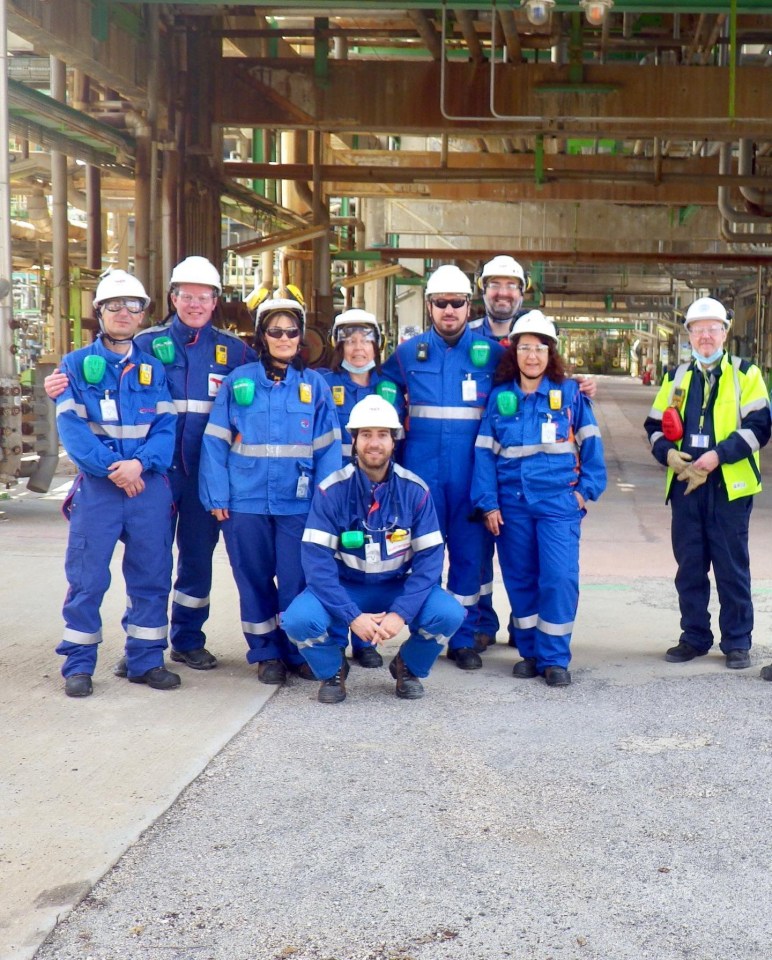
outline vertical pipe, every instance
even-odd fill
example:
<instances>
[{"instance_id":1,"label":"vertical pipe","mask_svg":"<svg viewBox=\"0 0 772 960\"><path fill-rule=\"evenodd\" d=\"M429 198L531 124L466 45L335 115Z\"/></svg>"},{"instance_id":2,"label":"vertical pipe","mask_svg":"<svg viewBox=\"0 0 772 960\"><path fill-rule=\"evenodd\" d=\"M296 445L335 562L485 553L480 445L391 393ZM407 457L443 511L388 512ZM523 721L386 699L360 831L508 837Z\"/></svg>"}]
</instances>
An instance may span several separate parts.
<instances>
[{"instance_id":1,"label":"vertical pipe","mask_svg":"<svg viewBox=\"0 0 772 960\"><path fill-rule=\"evenodd\" d=\"M14 372L13 354L9 351L12 344L12 331L10 325L12 318L12 261L10 215L10 168L8 148L9 138L9 124L7 86L8 66L6 17L6 5L4 1L0 3L0 144L2 148L0 152L0 282L8 280L8 290L0 290L0 377L11 377Z\"/></svg>"},{"instance_id":2,"label":"vertical pipe","mask_svg":"<svg viewBox=\"0 0 772 960\"><path fill-rule=\"evenodd\" d=\"M102 220L101 197L101 173L98 167L88 165L86 169L86 214L87 222L86 255L87 267L92 270L100 271L102 264Z\"/></svg>"},{"instance_id":3,"label":"vertical pipe","mask_svg":"<svg viewBox=\"0 0 772 960\"><path fill-rule=\"evenodd\" d=\"M67 211L67 156L59 151L51 151L52 220L53 241L52 264L53 314L53 347L57 356L61 356L70 350L69 318L68 314L69 302L68 220ZM51 81L51 97L61 103L66 103L66 64L54 57L50 57Z\"/></svg>"}]
</instances>

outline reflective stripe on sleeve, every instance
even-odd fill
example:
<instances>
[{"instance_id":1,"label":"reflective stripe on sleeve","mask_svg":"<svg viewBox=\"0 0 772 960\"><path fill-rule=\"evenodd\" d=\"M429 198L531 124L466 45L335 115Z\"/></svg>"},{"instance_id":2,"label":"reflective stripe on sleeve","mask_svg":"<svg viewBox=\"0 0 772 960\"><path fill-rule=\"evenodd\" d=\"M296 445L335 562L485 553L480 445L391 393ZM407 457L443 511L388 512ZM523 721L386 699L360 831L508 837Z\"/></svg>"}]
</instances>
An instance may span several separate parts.
<instances>
[{"instance_id":1,"label":"reflective stripe on sleeve","mask_svg":"<svg viewBox=\"0 0 772 960\"><path fill-rule=\"evenodd\" d=\"M339 543L339 537L326 531L312 528L305 528L301 541L305 542L312 543L329 548L333 550L337 550Z\"/></svg>"},{"instance_id":2,"label":"reflective stripe on sleeve","mask_svg":"<svg viewBox=\"0 0 772 960\"><path fill-rule=\"evenodd\" d=\"M89 421L89 427L94 434L100 436L100 435L107 436L113 439L140 439L146 437L150 430L151 424L131 425L126 426L111 424L102 424Z\"/></svg>"},{"instance_id":3,"label":"reflective stripe on sleeve","mask_svg":"<svg viewBox=\"0 0 772 960\"><path fill-rule=\"evenodd\" d=\"M577 442L580 446L588 437L594 436L601 437L599 426L591 424L583 427L576 431L575 436Z\"/></svg>"},{"instance_id":4,"label":"reflective stripe on sleeve","mask_svg":"<svg viewBox=\"0 0 772 960\"><path fill-rule=\"evenodd\" d=\"M233 438L231 430L229 428L216 425L210 422L207 425L204 432L207 435L212 436L231 444Z\"/></svg>"},{"instance_id":5,"label":"reflective stripe on sleeve","mask_svg":"<svg viewBox=\"0 0 772 960\"><path fill-rule=\"evenodd\" d=\"M312 447L314 451L321 449L328 446L336 440L341 440L340 428L336 427L326 433L321 435L313 440Z\"/></svg>"},{"instance_id":6,"label":"reflective stripe on sleeve","mask_svg":"<svg viewBox=\"0 0 772 960\"><path fill-rule=\"evenodd\" d=\"M85 405L76 403L76 402L73 398L69 398L56 406L56 414L57 418L61 414L72 410L80 417L83 419L87 419L87 410Z\"/></svg>"},{"instance_id":7,"label":"reflective stripe on sleeve","mask_svg":"<svg viewBox=\"0 0 772 960\"><path fill-rule=\"evenodd\" d=\"M425 549L443 544L443 538L440 531L433 531L411 540L411 546L414 553L418 552Z\"/></svg>"}]
</instances>

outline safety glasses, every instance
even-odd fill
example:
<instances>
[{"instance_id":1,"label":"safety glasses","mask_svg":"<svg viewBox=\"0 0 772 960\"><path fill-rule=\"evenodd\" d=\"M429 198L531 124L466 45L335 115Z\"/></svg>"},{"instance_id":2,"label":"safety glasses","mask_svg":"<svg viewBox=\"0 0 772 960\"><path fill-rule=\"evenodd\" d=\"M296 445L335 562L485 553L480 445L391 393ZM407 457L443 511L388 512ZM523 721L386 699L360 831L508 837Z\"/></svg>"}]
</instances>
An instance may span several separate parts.
<instances>
[{"instance_id":1,"label":"safety glasses","mask_svg":"<svg viewBox=\"0 0 772 960\"><path fill-rule=\"evenodd\" d=\"M361 339L371 342L376 342L376 333L370 326L348 326L339 328L336 333L336 343L351 341L357 334Z\"/></svg>"},{"instance_id":2,"label":"safety glasses","mask_svg":"<svg viewBox=\"0 0 772 960\"><path fill-rule=\"evenodd\" d=\"M539 355L546 355L549 350L549 346L545 344L531 345L520 344L516 349L518 354L525 355L532 353Z\"/></svg>"},{"instance_id":3,"label":"safety glasses","mask_svg":"<svg viewBox=\"0 0 772 960\"><path fill-rule=\"evenodd\" d=\"M453 309L459 309L466 305L468 301L466 298L443 299L437 298L439 299L431 299L431 305L439 309L444 310L450 305Z\"/></svg>"},{"instance_id":4,"label":"safety glasses","mask_svg":"<svg viewBox=\"0 0 772 960\"><path fill-rule=\"evenodd\" d=\"M263 332L271 339L278 340L285 337L291 340L296 339L300 336L300 330L297 328L286 328L272 327L267 329Z\"/></svg>"},{"instance_id":5,"label":"safety glasses","mask_svg":"<svg viewBox=\"0 0 772 960\"><path fill-rule=\"evenodd\" d=\"M131 314L136 315L142 313L146 307L140 299L126 298L120 298L106 301L100 304L102 311L115 314L119 313L124 308Z\"/></svg>"}]
</instances>

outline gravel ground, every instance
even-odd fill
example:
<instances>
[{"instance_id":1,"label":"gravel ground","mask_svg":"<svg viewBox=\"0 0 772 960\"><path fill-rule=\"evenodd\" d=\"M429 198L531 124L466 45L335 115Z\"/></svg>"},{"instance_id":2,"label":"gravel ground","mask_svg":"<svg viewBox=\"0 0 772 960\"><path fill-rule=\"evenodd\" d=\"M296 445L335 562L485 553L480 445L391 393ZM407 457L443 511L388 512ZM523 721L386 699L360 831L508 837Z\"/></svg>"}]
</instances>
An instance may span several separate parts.
<instances>
[{"instance_id":1,"label":"gravel ground","mask_svg":"<svg viewBox=\"0 0 772 960\"><path fill-rule=\"evenodd\" d=\"M519 681L509 675L515 652L499 647L487 654L484 671L464 673L442 658L426 684L428 696L418 703L397 701L387 671L352 668L347 702L333 707L316 704L316 685L296 681L280 691L42 945L36 960L280 960L649 960L766 960L770 954L767 915L772 892L769 831L772 778L772 686L758 679L758 665L747 671L689 675L688 664L632 684L621 675L618 683L578 663L570 689L548 689L541 680Z\"/></svg>"}]
</instances>

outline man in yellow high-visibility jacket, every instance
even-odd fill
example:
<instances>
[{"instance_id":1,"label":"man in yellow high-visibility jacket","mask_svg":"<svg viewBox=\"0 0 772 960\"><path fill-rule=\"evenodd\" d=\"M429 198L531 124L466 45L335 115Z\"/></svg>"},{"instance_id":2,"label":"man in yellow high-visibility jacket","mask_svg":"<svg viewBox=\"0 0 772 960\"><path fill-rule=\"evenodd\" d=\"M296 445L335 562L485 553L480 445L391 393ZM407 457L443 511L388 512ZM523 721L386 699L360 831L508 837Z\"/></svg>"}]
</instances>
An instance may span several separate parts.
<instances>
[{"instance_id":1,"label":"man in yellow high-visibility jacket","mask_svg":"<svg viewBox=\"0 0 772 960\"><path fill-rule=\"evenodd\" d=\"M749 668L753 613L748 544L748 531L754 493L760 492L759 451L769 440L772 426L768 393L759 368L724 351L731 320L724 306L714 298L698 298L687 311L684 323L689 335L693 359L668 374L644 423L655 458L668 468L665 497L672 507L671 541L678 568L675 580L681 614L681 635L677 645L667 650L665 660L679 664L706 654L714 642L708 609L710 590L708 571L712 565L720 602L720 648L730 669Z\"/></svg>"}]
</instances>

